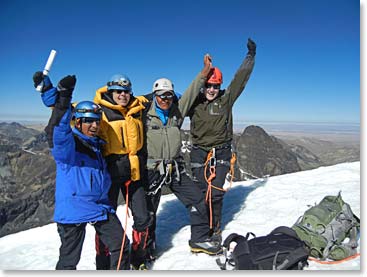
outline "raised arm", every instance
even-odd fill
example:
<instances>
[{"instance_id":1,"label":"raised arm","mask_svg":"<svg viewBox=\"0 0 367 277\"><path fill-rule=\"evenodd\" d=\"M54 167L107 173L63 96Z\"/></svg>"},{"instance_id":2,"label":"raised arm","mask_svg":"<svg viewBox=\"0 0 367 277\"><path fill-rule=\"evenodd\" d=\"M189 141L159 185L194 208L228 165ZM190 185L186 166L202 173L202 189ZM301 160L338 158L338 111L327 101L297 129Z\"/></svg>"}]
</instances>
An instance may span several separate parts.
<instances>
[{"instance_id":1,"label":"raised arm","mask_svg":"<svg viewBox=\"0 0 367 277\"><path fill-rule=\"evenodd\" d=\"M200 91L204 86L208 75L212 66L212 60L211 55L207 54L204 57L204 66L201 72L199 73L186 90L181 97L178 102L179 110L180 110L183 117L185 117L189 111Z\"/></svg>"},{"instance_id":2,"label":"raised arm","mask_svg":"<svg viewBox=\"0 0 367 277\"><path fill-rule=\"evenodd\" d=\"M72 114L71 107L71 103L72 93L74 89L76 81L75 76L68 75L62 79L59 83L57 87L58 95L57 100L50 119L48 124L45 130L48 136L52 138L53 147L53 153L55 160L59 160L64 161L70 157L70 152L75 148L70 146L74 144L74 139L72 133L70 122Z\"/></svg>"},{"instance_id":3,"label":"raised arm","mask_svg":"<svg viewBox=\"0 0 367 277\"><path fill-rule=\"evenodd\" d=\"M226 94L228 94L230 104L233 105L236 100L241 94L243 92L253 70L255 62L256 49L256 45L254 41L253 42L249 37L247 45L248 51L246 56L227 89L226 90Z\"/></svg>"}]
</instances>

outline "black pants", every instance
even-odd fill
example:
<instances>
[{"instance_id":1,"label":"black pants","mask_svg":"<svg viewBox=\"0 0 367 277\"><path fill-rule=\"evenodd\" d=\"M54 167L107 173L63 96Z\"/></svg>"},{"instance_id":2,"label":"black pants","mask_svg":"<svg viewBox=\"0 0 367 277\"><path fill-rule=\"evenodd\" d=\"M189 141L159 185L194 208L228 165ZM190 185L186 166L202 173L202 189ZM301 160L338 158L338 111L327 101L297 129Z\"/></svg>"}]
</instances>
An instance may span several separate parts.
<instances>
[{"instance_id":1,"label":"black pants","mask_svg":"<svg viewBox=\"0 0 367 277\"><path fill-rule=\"evenodd\" d=\"M75 224L65 224L57 223L57 229L61 240L61 244L59 252L59 260L56 266L56 270L75 270L77 265L79 262L85 237L87 223ZM97 222L93 225L101 240L108 246L111 257L110 269L117 269L122 241L124 231L116 214L109 214L107 220ZM120 269L130 269L129 260L129 240L126 238L123 250L123 257L120 264Z\"/></svg>"},{"instance_id":2,"label":"black pants","mask_svg":"<svg viewBox=\"0 0 367 277\"><path fill-rule=\"evenodd\" d=\"M194 146L191 151L190 155L191 163L203 164L203 167L196 167L192 168L192 172L194 180L197 185L205 197L208 188L208 184L205 178L210 176L209 167L207 167L207 172L204 172L205 168L204 165L206 161L209 152L202 149ZM230 168L229 164L232 156L232 153L230 145L222 148L216 149L215 153L215 157L217 161L216 170L216 177L212 181L212 185L222 189L225 182L225 178ZM223 200L225 192L214 188L211 189L212 209L212 217L213 227L212 232L220 232L221 228L221 216L222 212ZM224 164L220 161L224 161L228 164ZM208 208L208 218L210 217Z\"/></svg>"},{"instance_id":3,"label":"black pants","mask_svg":"<svg viewBox=\"0 0 367 277\"><path fill-rule=\"evenodd\" d=\"M152 223L152 218L147 209L147 203L145 197L145 191L141 184L141 180L136 182L131 182L128 187L129 197L129 201L128 205L131 211L134 220L133 229L133 246L131 250L131 262L134 266L138 266L145 261L146 254L146 245L143 243L147 235L148 228ZM99 238L98 233L96 236L96 269L106 269L110 267L110 261L109 252L106 246ZM118 182L114 181L109 192L109 198L112 206L117 210L119 194L120 190L126 202L126 193L127 189L124 182ZM142 237L143 241L140 240Z\"/></svg>"},{"instance_id":4,"label":"black pants","mask_svg":"<svg viewBox=\"0 0 367 277\"><path fill-rule=\"evenodd\" d=\"M209 237L209 226L206 207L205 200L200 190L193 182L183 169L183 165L180 168L181 173L179 182L176 179L177 170L173 169L169 187L176 196L184 205L189 213L191 228L191 240L194 242L201 242ZM156 214L159 205L161 194L161 189L155 195L151 195L148 190L147 200L148 202L148 209L154 217L153 223L149 231L150 238L155 242ZM148 185L159 181L162 177L159 171L155 170L148 170Z\"/></svg>"},{"instance_id":5,"label":"black pants","mask_svg":"<svg viewBox=\"0 0 367 277\"><path fill-rule=\"evenodd\" d=\"M141 183L141 181L137 181L135 182L131 182L128 188L129 196L129 201L128 205L131 211L132 215L134 219L134 224L132 227L139 232L143 231L150 225L152 220L147 208L147 203L145 199L146 196L144 188ZM109 192L109 197L111 205L117 210L119 193L121 190L121 192L126 202L126 187L123 182L113 182Z\"/></svg>"}]
</instances>

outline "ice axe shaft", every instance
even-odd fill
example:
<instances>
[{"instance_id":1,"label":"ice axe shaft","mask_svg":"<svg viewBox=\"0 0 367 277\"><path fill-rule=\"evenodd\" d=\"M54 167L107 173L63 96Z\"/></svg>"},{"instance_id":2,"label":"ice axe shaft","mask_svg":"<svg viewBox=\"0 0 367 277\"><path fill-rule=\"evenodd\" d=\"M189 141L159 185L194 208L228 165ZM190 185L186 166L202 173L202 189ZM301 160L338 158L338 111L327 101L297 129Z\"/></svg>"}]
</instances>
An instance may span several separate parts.
<instances>
[{"instance_id":1,"label":"ice axe shaft","mask_svg":"<svg viewBox=\"0 0 367 277\"><path fill-rule=\"evenodd\" d=\"M48 75L51 67L53 63L54 59L56 55L56 50L51 50L51 52L50 53L47 61L43 71L43 75ZM41 82L41 84L37 86L36 90L39 91L41 91L43 85Z\"/></svg>"}]
</instances>

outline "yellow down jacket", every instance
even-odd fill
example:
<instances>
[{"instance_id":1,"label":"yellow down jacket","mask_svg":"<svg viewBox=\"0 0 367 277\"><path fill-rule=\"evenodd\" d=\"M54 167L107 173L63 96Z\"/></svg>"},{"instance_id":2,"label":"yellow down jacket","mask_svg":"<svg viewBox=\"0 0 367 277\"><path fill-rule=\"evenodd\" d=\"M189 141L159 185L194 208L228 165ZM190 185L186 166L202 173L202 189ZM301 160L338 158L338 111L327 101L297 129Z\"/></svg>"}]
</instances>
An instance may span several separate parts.
<instances>
[{"instance_id":1,"label":"yellow down jacket","mask_svg":"<svg viewBox=\"0 0 367 277\"><path fill-rule=\"evenodd\" d=\"M121 155L128 155L131 172L131 180L134 181L140 180L140 170L139 159L137 155L137 152L142 149L144 140L143 135L142 110L145 108L138 98L133 97L126 108L103 99L103 94L108 92L106 85L96 91L94 102L102 106L103 113L100 128L99 136L107 142L103 150L103 155L107 157L112 154Z\"/></svg>"}]
</instances>

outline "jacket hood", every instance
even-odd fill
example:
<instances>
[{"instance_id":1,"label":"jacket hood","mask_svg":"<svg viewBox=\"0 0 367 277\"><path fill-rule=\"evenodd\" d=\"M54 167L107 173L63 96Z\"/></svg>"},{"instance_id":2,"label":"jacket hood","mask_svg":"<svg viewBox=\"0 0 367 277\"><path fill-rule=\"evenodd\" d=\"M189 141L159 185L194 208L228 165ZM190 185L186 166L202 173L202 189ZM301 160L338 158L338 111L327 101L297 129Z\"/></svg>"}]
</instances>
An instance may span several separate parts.
<instances>
[{"instance_id":1,"label":"jacket hood","mask_svg":"<svg viewBox=\"0 0 367 277\"><path fill-rule=\"evenodd\" d=\"M106 95L104 95L108 93L107 85L98 89L94 98L94 102L97 104L102 105L110 109L116 110L120 111L123 115L127 115L134 114L144 109L144 105L136 98L132 95L130 101L127 107L123 107L115 103L110 97ZM106 96L108 97L103 97ZM110 100L112 101L107 101Z\"/></svg>"}]
</instances>

